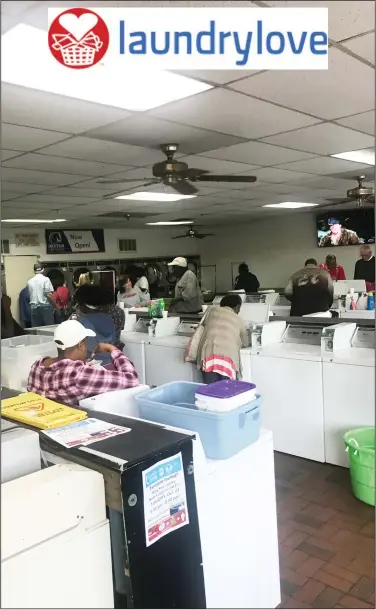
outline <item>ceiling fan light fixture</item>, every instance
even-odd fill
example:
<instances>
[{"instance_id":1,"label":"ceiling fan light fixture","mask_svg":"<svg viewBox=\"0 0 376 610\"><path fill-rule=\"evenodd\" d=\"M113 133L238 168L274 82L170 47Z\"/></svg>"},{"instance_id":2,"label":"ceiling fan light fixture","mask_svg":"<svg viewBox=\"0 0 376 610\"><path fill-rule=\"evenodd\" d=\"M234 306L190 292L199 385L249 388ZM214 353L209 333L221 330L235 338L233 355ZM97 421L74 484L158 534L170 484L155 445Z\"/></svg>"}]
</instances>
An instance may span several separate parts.
<instances>
[{"instance_id":1,"label":"ceiling fan light fixture","mask_svg":"<svg viewBox=\"0 0 376 610\"><path fill-rule=\"evenodd\" d=\"M143 201L166 202L173 202L181 200L195 198L197 195L185 195L177 193L150 192L144 191L138 192L126 195L121 195L114 198L117 199L126 200Z\"/></svg>"},{"instance_id":2,"label":"ceiling fan light fixture","mask_svg":"<svg viewBox=\"0 0 376 610\"><path fill-rule=\"evenodd\" d=\"M292 209L296 209L308 207L315 207L319 205L315 203L293 202L282 202L280 203L268 204L261 207L268 208L273 208Z\"/></svg>"},{"instance_id":3,"label":"ceiling fan light fixture","mask_svg":"<svg viewBox=\"0 0 376 610\"><path fill-rule=\"evenodd\" d=\"M359 150L351 151L329 155L332 157L350 161L366 165L375 166L375 148L368 148Z\"/></svg>"}]
</instances>

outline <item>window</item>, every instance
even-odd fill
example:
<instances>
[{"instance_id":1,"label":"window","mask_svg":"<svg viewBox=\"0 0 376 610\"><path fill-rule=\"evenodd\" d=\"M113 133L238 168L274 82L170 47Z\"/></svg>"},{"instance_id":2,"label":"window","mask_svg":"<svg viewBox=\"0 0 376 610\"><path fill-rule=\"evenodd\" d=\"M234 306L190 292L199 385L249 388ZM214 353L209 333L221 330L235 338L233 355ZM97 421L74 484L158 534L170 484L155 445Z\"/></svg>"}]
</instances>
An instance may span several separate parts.
<instances>
[{"instance_id":1,"label":"window","mask_svg":"<svg viewBox=\"0 0 376 610\"><path fill-rule=\"evenodd\" d=\"M135 239L118 239L118 248L120 252L136 252L137 248Z\"/></svg>"},{"instance_id":2,"label":"window","mask_svg":"<svg viewBox=\"0 0 376 610\"><path fill-rule=\"evenodd\" d=\"M9 254L10 252L10 244L8 239L3 239L5 240L1 240L1 253L4 254Z\"/></svg>"}]
</instances>

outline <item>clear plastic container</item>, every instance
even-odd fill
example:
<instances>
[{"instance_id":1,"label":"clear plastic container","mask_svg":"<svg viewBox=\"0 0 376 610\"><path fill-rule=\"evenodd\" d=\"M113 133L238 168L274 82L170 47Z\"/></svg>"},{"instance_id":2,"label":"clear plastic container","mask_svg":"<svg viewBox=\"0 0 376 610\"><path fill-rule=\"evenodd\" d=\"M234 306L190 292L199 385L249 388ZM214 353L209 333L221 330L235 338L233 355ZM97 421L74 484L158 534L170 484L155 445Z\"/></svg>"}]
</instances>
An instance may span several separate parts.
<instances>
[{"instance_id":1,"label":"clear plastic container","mask_svg":"<svg viewBox=\"0 0 376 610\"><path fill-rule=\"evenodd\" d=\"M9 339L1 340L1 385L10 389L20 391L27 391L27 382L31 367L34 362L40 358L45 357L57 357L57 347L51 336L35 335L26 335Z\"/></svg>"},{"instance_id":2,"label":"clear plastic container","mask_svg":"<svg viewBox=\"0 0 376 610\"><path fill-rule=\"evenodd\" d=\"M227 459L258 440L260 428L260 396L250 403L228 412L222 413L203 411L195 407L195 393L203 384L188 382L172 382L144 392L135 397L139 407L140 417L158 423L198 432L202 442L206 457L213 459Z\"/></svg>"}]
</instances>

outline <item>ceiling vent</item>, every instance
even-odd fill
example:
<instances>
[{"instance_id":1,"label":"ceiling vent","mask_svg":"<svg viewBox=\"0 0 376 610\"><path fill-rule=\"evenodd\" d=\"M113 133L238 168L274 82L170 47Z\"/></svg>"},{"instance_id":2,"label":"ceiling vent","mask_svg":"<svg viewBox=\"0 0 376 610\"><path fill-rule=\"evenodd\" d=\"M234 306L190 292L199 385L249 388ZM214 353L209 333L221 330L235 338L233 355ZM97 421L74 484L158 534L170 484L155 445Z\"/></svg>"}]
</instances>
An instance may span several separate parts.
<instances>
[{"instance_id":1,"label":"ceiling vent","mask_svg":"<svg viewBox=\"0 0 376 610\"><path fill-rule=\"evenodd\" d=\"M118 239L118 250L123 253L136 252L137 248L136 239Z\"/></svg>"},{"instance_id":2,"label":"ceiling vent","mask_svg":"<svg viewBox=\"0 0 376 610\"><path fill-rule=\"evenodd\" d=\"M127 221L135 219L142 219L147 218L151 216L159 216L154 212L148 213L134 212L136 213L116 212L111 212L99 215L99 217L104 218L114 219L121 220L125 220Z\"/></svg>"}]
</instances>

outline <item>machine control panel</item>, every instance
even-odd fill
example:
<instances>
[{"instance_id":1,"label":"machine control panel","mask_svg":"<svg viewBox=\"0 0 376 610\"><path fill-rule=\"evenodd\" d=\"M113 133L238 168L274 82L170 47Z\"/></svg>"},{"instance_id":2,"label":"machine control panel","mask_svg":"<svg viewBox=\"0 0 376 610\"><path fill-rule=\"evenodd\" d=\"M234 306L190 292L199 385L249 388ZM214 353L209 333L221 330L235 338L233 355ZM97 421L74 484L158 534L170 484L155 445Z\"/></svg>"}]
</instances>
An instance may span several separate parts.
<instances>
[{"instance_id":1,"label":"machine control panel","mask_svg":"<svg viewBox=\"0 0 376 610\"><path fill-rule=\"evenodd\" d=\"M333 328L324 328L322 332L321 341L321 346L323 351L328 352L333 352L334 343L334 339L335 329Z\"/></svg>"},{"instance_id":2,"label":"machine control panel","mask_svg":"<svg viewBox=\"0 0 376 610\"><path fill-rule=\"evenodd\" d=\"M352 346L354 347L371 348L375 349L375 327L370 328L366 328L358 327L354 335L352 342Z\"/></svg>"},{"instance_id":3,"label":"machine control panel","mask_svg":"<svg viewBox=\"0 0 376 610\"><path fill-rule=\"evenodd\" d=\"M184 321L179 324L177 331L177 335L182 336L192 336L196 330L199 324L198 322L194 322Z\"/></svg>"},{"instance_id":4,"label":"machine control panel","mask_svg":"<svg viewBox=\"0 0 376 610\"><path fill-rule=\"evenodd\" d=\"M283 341L287 343L292 343L314 345L321 346L321 338L323 326L318 324L310 326L306 325L290 324L287 328Z\"/></svg>"}]
</instances>

